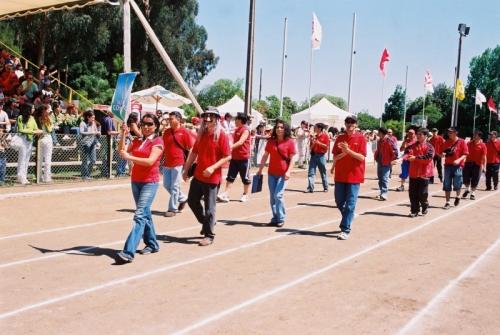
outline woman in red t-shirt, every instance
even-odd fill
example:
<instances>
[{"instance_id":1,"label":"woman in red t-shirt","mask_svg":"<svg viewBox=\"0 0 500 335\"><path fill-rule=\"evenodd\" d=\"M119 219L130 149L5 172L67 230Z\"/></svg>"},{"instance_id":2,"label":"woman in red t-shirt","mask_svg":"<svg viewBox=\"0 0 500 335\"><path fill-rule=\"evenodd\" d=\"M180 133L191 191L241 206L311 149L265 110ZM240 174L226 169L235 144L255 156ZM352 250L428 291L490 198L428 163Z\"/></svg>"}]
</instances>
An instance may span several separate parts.
<instances>
[{"instance_id":1,"label":"woman in red t-shirt","mask_svg":"<svg viewBox=\"0 0 500 335\"><path fill-rule=\"evenodd\" d=\"M314 184L316 172L316 168L318 168L320 172L324 192L328 192L328 181L326 163L326 159L325 155L329 148L330 139L328 135L324 130L326 127L323 123L318 123L314 125L314 134L310 138L310 158L308 170L308 184L306 193L313 193L314 189Z\"/></svg>"},{"instance_id":2,"label":"woman in red t-shirt","mask_svg":"<svg viewBox=\"0 0 500 335\"><path fill-rule=\"evenodd\" d=\"M136 207L134 218L134 225L127 239L123 250L117 254L120 261L125 262L131 262L134 258L136 250L142 237L146 246L138 253L145 254L158 252L159 245L156 239L156 235L150 208L157 192L159 180L159 171L160 161L163 150L163 142L162 138L158 136L160 125L158 118L151 114L147 114L142 117L140 125L142 132L142 137L134 139L125 150L125 138L128 132L127 125L122 125L122 134L119 145L121 157L133 163L131 174L131 181L132 191Z\"/></svg>"},{"instance_id":3,"label":"woman in red t-shirt","mask_svg":"<svg viewBox=\"0 0 500 335\"><path fill-rule=\"evenodd\" d=\"M257 174L260 175L269 156L270 158L268 173L268 184L270 192L270 201L272 213L272 218L269 225L273 226L282 227L285 222L285 213L284 191L286 186L286 182L290 177L290 172L293 167L293 158L296 153L294 140L291 137L291 131L289 125L282 120L277 119L271 137L267 142L264 155L263 154Z\"/></svg>"}]
</instances>

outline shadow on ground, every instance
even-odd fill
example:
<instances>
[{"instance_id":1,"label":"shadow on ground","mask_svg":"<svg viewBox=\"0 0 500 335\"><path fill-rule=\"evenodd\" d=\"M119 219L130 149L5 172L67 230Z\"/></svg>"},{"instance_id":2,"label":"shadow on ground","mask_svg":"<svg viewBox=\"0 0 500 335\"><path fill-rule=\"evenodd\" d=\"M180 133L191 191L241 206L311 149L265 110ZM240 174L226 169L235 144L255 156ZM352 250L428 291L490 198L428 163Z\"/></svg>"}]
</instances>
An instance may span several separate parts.
<instances>
[{"instance_id":1,"label":"shadow on ground","mask_svg":"<svg viewBox=\"0 0 500 335\"><path fill-rule=\"evenodd\" d=\"M335 231L320 232L303 230L288 228L278 228L280 229L276 229L276 232L293 234L296 235L315 236L320 237L333 238L337 239L337 234L341 233L342 232L337 230Z\"/></svg>"}]
</instances>

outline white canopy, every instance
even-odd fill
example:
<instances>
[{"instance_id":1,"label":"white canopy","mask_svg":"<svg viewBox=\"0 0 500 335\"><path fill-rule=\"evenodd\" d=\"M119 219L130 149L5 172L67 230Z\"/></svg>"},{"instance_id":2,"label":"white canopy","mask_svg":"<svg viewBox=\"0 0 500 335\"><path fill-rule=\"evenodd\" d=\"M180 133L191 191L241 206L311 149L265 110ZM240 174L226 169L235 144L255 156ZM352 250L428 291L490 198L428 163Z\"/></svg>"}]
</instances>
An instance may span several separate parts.
<instances>
[{"instance_id":1,"label":"white canopy","mask_svg":"<svg viewBox=\"0 0 500 335\"><path fill-rule=\"evenodd\" d=\"M185 117L184 112L185 111L177 107L174 107L161 104L155 105L157 104L146 104L142 103L142 112L145 113L155 113L157 109L158 110L161 110L163 113L167 112L171 112L175 111L180 112L183 117Z\"/></svg>"},{"instance_id":2,"label":"white canopy","mask_svg":"<svg viewBox=\"0 0 500 335\"><path fill-rule=\"evenodd\" d=\"M331 103L328 99L322 98L320 101L308 108L298 113L292 114L291 119L291 123L293 128L298 127L303 120L307 121L308 123L313 124L321 122L339 129L344 126L344 119L352 114L345 111Z\"/></svg>"},{"instance_id":3,"label":"white canopy","mask_svg":"<svg viewBox=\"0 0 500 335\"><path fill-rule=\"evenodd\" d=\"M132 99L133 99L144 104L153 104L169 106L174 107L178 107L185 104L190 104L191 100L170 91L159 85L157 85L146 89L132 93Z\"/></svg>"},{"instance_id":4,"label":"white canopy","mask_svg":"<svg viewBox=\"0 0 500 335\"><path fill-rule=\"evenodd\" d=\"M106 0L1 0L0 7L0 20L20 16L40 13L55 10L79 8L89 5L106 3Z\"/></svg>"},{"instance_id":5,"label":"white canopy","mask_svg":"<svg viewBox=\"0 0 500 335\"><path fill-rule=\"evenodd\" d=\"M222 116L228 113L235 117L239 113L244 113L244 102L239 96L235 95L234 97L229 100L225 103L217 107L217 108ZM251 128L256 128L260 122L264 120L263 115L259 112L252 108L252 113L253 119L251 124Z\"/></svg>"}]
</instances>

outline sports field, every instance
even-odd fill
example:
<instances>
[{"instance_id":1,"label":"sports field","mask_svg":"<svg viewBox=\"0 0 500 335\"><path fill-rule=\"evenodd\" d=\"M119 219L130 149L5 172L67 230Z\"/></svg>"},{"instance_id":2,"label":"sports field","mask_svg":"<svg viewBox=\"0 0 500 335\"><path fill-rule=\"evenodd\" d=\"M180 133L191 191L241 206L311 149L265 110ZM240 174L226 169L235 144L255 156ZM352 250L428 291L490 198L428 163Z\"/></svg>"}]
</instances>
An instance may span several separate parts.
<instances>
[{"instance_id":1,"label":"sports field","mask_svg":"<svg viewBox=\"0 0 500 335\"><path fill-rule=\"evenodd\" d=\"M173 218L164 218L168 195L161 187L152 208L161 249L159 253L137 256L132 264L116 265L114 255L121 249L130 229L134 207L130 186L124 181L86 183L4 189L0 191L1 216L0 221L0 331L6 334L330 334L500 334L500 227L499 192L478 191L476 200L462 200L459 206L448 210L441 209L444 202L441 184L431 185L430 212L426 217L408 218L409 204L407 192L390 192L388 201L382 202L372 198L378 194L374 168L370 164L357 205L357 214L349 241L336 240L340 216L333 199L333 190L305 195L306 172L302 170L294 172L286 190L287 220L283 228L267 227L270 215L267 187L244 204L237 201L217 205L216 243L207 247L198 247L200 226L188 208ZM232 199L239 199L241 183L233 186ZM398 186L398 179L393 175L391 190Z\"/></svg>"}]
</instances>

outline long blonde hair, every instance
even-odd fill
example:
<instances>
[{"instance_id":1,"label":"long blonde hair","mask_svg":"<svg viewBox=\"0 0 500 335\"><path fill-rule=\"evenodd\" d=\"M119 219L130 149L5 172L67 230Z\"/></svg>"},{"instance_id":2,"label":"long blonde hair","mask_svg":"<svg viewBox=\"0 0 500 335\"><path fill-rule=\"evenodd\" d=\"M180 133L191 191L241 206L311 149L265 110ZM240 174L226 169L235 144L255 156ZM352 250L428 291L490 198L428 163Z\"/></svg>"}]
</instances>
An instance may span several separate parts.
<instances>
[{"instance_id":1,"label":"long blonde hair","mask_svg":"<svg viewBox=\"0 0 500 335\"><path fill-rule=\"evenodd\" d=\"M52 122L50 118L50 115L48 114L45 116L43 115L45 111L49 109L49 105L43 104L38 107L36 111L36 115L35 119L39 128L43 128L44 127L49 128L52 126Z\"/></svg>"},{"instance_id":2,"label":"long blonde hair","mask_svg":"<svg viewBox=\"0 0 500 335\"><path fill-rule=\"evenodd\" d=\"M208 125L206 121L202 118L202 121L197 133L196 143L197 142L199 142L204 134L208 132ZM219 139L222 128L220 121L220 117L218 117L215 113L214 115L216 118L216 123L213 136L213 140L217 142Z\"/></svg>"}]
</instances>

